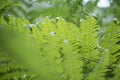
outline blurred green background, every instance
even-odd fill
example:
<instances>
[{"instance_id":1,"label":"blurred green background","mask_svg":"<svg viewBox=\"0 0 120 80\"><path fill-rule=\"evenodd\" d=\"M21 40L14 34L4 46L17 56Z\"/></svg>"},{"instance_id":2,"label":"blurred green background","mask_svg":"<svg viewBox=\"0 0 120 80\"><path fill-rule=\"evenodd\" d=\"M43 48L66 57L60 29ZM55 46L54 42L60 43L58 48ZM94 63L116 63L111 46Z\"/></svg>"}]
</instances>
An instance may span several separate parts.
<instances>
[{"instance_id":1,"label":"blurred green background","mask_svg":"<svg viewBox=\"0 0 120 80\"><path fill-rule=\"evenodd\" d=\"M20 17L29 19L32 23L36 23L38 21L42 21L44 17L48 16L50 18L62 17L66 20L70 22L72 22L78 25L79 25L80 19L85 18L86 18L86 16L92 15L96 17L100 23L100 24L109 23L111 20L116 19L114 20L119 19L120 21L120 14L119 16L120 8L120 0L11 0L0 0L0 6L1 4L0 11L0 12L4 11L4 8L8 6L12 6L12 8L11 8L4 13L5 16L12 15L17 16L15 17Z\"/></svg>"}]
</instances>

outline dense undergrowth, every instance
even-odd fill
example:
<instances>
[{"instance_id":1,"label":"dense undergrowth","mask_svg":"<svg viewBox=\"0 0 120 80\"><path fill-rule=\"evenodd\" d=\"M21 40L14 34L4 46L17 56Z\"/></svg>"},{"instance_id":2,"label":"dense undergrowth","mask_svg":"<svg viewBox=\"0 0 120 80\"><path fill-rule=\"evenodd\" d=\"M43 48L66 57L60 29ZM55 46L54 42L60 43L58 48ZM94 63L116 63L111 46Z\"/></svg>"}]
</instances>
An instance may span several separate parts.
<instances>
[{"instance_id":1,"label":"dense undergrowth","mask_svg":"<svg viewBox=\"0 0 120 80\"><path fill-rule=\"evenodd\" d=\"M31 24L28 20L20 18L14 18L13 16L9 16L9 20L5 20L5 19L2 15L0 18L0 46L1 50L0 55L0 80L119 80L120 78L120 28L120 24L117 20L116 24L115 22L111 22L109 26L104 29L100 27L97 21L97 20L92 17L91 16L85 19L80 22L80 28L75 25L71 23L66 22L65 20L61 18L53 19L45 18L43 22L39 22L35 24Z\"/></svg>"}]
</instances>

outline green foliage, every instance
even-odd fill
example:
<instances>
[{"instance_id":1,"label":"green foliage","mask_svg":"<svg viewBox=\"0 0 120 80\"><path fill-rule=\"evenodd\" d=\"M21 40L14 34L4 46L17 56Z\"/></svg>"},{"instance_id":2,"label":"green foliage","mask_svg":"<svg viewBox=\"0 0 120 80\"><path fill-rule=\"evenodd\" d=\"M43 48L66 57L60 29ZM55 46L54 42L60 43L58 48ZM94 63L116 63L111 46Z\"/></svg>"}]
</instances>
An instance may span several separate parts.
<instances>
[{"instance_id":1,"label":"green foliage","mask_svg":"<svg viewBox=\"0 0 120 80\"><path fill-rule=\"evenodd\" d=\"M47 16L54 18L55 17L60 16L65 18L69 13L68 10L69 10L67 6L66 7L65 2L64 0L60 1L62 0L30 0L32 1L26 0L14 0L13 2L17 4L19 4L19 6L14 7L9 11L5 14L11 14L17 17L24 17L28 19L29 19L30 22L35 23L36 21L40 21L43 20L44 17Z\"/></svg>"},{"instance_id":2,"label":"green foliage","mask_svg":"<svg viewBox=\"0 0 120 80\"><path fill-rule=\"evenodd\" d=\"M33 80L35 77L36 76L21 65L16 62L8 57L4 52L0 52L0 80L17 80L15 79L23 80L27 80L25 79L29 80Z\"/></svg>"},{"instance_id":3,"label":"green foliage","mask_svg":"<svg viewBox=\"0 0 120 80\"><path fill-rule=\"evenodd\" d=\"M80 19L83 18L83 20L86 16L90 15L94 15L99 21L101 25L106 26L108 26L104 24L111 22L110 21L113 19L120 19L119 17L120 7L119 5L120 1L116 0L108 0L106 1L110 2L110 7L102 8L97 6L98 3L102 1L100 0L30 0L32 1L26 0L12 0L12 3L11 0L1 0L0 7L0 14L3 13L1 14L6 13L4 14L5 16L13 14L12 15L16 16L14 17L23 17L27 18L30 22L34 23L38 21L42 21L43 20L45 16L49 16L50 18L54 18L58 16L61 17L63 17L66 21L71 22L77 25L79 25ZM89 2L86 2L87 1Z\"/></svg>"},{"instance_id":4,"label":"green foliage","mask_svg":"<svg viewBox=\"0 0 120 80\"><path fill-rule=\"evenodd\" d=\"M10 3L5 2L7 1L0 1L1 2L0 5L1 5L0 8L0 15L1 15L11 7L13 5ZM4 5L3 6L3 4L4 4Z\"/></svg>"},{"instance_id":5,"label":"green foliage","mask_svg":"<svg viewBox=\"0 0 120 80\"><path fill-rule=\"evenodd\" d=\"M53 19L45 18L43 22L39 22L36 24L30 24L29 20L18 18L14 18L13 16L9 16L9 21L5 20L3 16L0 19L0 45L1 51L4 51L5 55L9 56L10 61L12 57L18 63L20 59L22 65L27 66L28 70L32 72L33 70L39 77L35 79L42 80L119 80L119 74L120 68L119 70L120 62L119 64L120 58L120 29L119 20L117 23L111 22L110 27L108 27L103 31L104 33L101 38L100 34L101 28L100 26L99 28L98 22L96 19L90 16L80 22L80 27L78 27L71 23L66 22L64 19L57 17L57 19ZM4 68L5 69L0 68L0 71L7 71L3 74L7 75L8 74L7 69L13 69L14 72L16 68L14 62L12 67L12 68L6 63L8 62L4 62L7 64ZM22 74L22 72L25 69L20 67L21 70L14 73L5 78L16 76L19 78ZM28 73L24 73L29 76L30 74ZM2 75L0 75L0 77L5 77ZM2 64L0 64L0 67L2 67ZM28 79L26 78L26 80L30 80ZM0 58L1 59L5 57Z\"/></svg>"},{"instance_id":6,"label":"green foliage","mask_svg":"<svg viewBox=\"0 0 120 80\"><path fill-rule=\"evenodd\" d=\"M94 67L95 69L95 65L97 65L96 62L98 62L98 61L100 57L100 52L98 51L99 47L98 38L99 40L98 31L99 26L97 24L96 18L95 20L93 17L90 17L88 18L87 19L82 21L80 25L81 26L80 29L80 35L79 33L80 37L81 48L80 52L83 59L85 63L85 67L84 65L85 69L86 67L85 72L87 73L93 69Z\"/></svg>"},{"instance_id":7,"label":"green foliage","mask_svg":"<svg viewBox=\"0 0 120 80\"><path fill-rule=\"evenodd\" d=\"M5 15L5 13L11 10L12 10L13 7L18 6L20 6L18 4L14 3L14 1L1 0L0 1L0 16Z\"/></svg>"}]
</instances>

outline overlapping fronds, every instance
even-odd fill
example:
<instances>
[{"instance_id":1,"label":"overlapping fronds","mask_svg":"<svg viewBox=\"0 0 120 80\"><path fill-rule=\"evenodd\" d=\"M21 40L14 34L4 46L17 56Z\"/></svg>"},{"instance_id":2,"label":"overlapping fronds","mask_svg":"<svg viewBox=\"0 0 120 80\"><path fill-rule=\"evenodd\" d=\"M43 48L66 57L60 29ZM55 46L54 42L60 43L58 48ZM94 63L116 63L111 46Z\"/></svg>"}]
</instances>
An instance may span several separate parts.
<instances>
[{"instance_id":1,"label":"overlapping fronds","mask_svg":"<svg viewBox=\"0 0 120 80\"><path fill-rule=\"evenodd\" d=\"M118 67L120 59L120 43L119 45L120 39L120 25L116 23L112 22L111 22L109 26L109 27L106 28L104 35L102 38L100 44L101 42L100 46L101 44L101 48L103 52L107 50L109 51L109 60L110 58L108 69L109 69L108 73L110 73L108 74L113 76L114 75L113 71L115 70L115 73L117 68L119 71Z\"/></svg>"},{"instance_id":2,"label":"overlapping fronds","mask_svg":"<svg viewBox=\"0 0 120 80\"><path fill-rule=\"evenodd\" d=\"M107 28L104 33L102 39L99 35L99 32L100 28L98 24L96 19L92 17L88 17L87 19L82 20L79 27L71 23L66 22L64 19L57 17L57 20L52 20L48 18L45 18L43 22L39 22L36 24L30 24L29 20L18 18L14 18L13 16L9 16L9 20L8 21L3 18L5 17L0 17L0 45L1 51L4 51L5 55L9 56L9 57L14 59L17 61L21 60L21 61L25 63L25 66L28 66L30 70L35 72L35 73L40 76L38 80L88 80L116 80L114 79L119 80L119 72L117 69L119 70L120 52L120 28L119 23L115 24L116 23L111 22L110 27ZM24 68L20 69L22 70L15 72L14 72L8 77L6 77L6 79L10 79L9 77L17 76L17 80L23 74ZM13 69L13 71L16 69L13 64L12 68L8 63L4 69L0 68L1 73L2 72L6 71L4 74L7 76L9 69ZM4 75L0 75L0 78L4 77ZM0 67L2 67L2 64L0 64ZM27 76L30 73L26 73ZM0 58L1 59L4 57ZM18 59L15 58L17 57ZM25 79L28 80L30 79Z\"/></svg>"}]
</instances>

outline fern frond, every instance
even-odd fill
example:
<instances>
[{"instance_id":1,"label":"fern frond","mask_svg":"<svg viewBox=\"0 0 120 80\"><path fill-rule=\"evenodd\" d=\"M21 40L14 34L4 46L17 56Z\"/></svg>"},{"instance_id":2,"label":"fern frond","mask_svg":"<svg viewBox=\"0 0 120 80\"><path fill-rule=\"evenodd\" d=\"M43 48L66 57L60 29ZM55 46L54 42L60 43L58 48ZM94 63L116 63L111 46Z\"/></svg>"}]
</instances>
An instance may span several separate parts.
<instances>
[{"instance_id":1,"label":"fern frond","mask_svg":"<svg viewBox=\"0 0 120 80\"><path fill-rule=\"evenodd\" d=\"M109 52L107 49L105 52L104 50L104 54L103 52L99 62L93 70L94 71L90 72L88 76L85 80L106 80L105 76L107 71L108 71L107 67L109 64L110 56L109 58L110 54L109 56Z\"/></svg>"},{"instance_id":2,"label":"fern frond","mask_svg":"<svg viewBox=\"0 0 120 80\"><path fill-rule=\"evenodd\" d=\"M98 28L100 27L98 27L96 19L92 17L88 17L87 19L83 20L82 21L80 25L80 35L79 33L80 40L80 55L82 59L83 57L83 61L84 61L86 65L83 67L85 67L84 71L85 70L84 72L86 73L90 73L88 72L92 70L96 67L94 66L99 62L97 62L100 58L100 54L98 50L99 45L98 40L99 39L98 32Z\"/></svg>"},{"instance_id":3,"label":"fern frond","mask_svg":"<svg viewBox=\"0 0 120 80\"><path fill-rule=\"evenodd\" d=\"M63 55L63 59L62 64L64 72L63 75L63 79L66 80L82 80L83 76L82 70L83 64L82 60L80 58L79 54L77 53L77 49L76 49L72 46L70 42L66 43L64 43L63 46L63 52L62 50Z\"/></svg>"},{"instance_id":4,"label":"fern frond","mask_svg":"<svg viewBox=\"0 0 120 80\"><path fill-rule=\"evenodd\" d=\"M113 71L114 77L113 76L112 80L119 80L120 78L120 74L119 76L120 72L120 64L118 62L116 69L115 67L114 73Z\"/></svg>"},{"instance_id":5,"label":"fern frond","mask_svg":"<svg viewBox=\"0 0 120 80\"><path fill-rule=\"evenodd\" d=\"M7 23L7 22L2 15L0 18L0 26L8 24Z\"/></svg>"},{"instance_id":6,"label":"fern frond","mask_svg":"<svg viewBox=\"0 0 120 80\"><path fill-rule=\"evenodd\" d=\"M116 64L119 64L120 56L120 43L119 45L120 39L120 33L119 35L120 30L120 26L117 24L113 22L112 22L108 25L110 26L106 28L105 33L102 38L100 43L102 51L105 51L103 50L108 49L109 50L109 54L110 60L108 68L109 68L109 65L111 67L109 71L107 72L108 74L107 73L108 77L107 75L108 79L110 74L112 79L113 76L113 78L117 77L116 78L115 80L117 80L119 76L117 74L119 73L117 72L116 71L117 68L119 70L117 66L119 66ZM114 75L113 71L114 72L115 69L115 77Z\"/></svg>"},{"instance_id":7,"label":"fern frond","mask_svg":"<svg viewBox=\"0 0 120 80\"><path fill-rule=\"evenodd\" d=\"M87 19L82 21L80 25L81 25L80 28L80 37L82 48L81 49L82 51L81 52L86 54L82 54L85 55L86 57L90 57L94 59L98 59L98 54L100 53L97 52L98 44L98 38L99 40L98 36L98 32L96 31L98 31L98 27L97 22L93 17L88 17Z\"/></svg>"},{"instance_id":8,"label":"fern frond","mask_svg":"<svg viewBox=\"0 0 120 80\"><path fill-rule=\"evenodd\" d=\"M58 35L61 39L65 39L66 37L66 33L65 33L68 26L67 25L67 24L64 19L60 18L57 22L56 26L57 24L57 31Z\"/></svg>"},{"instance_id":9,"label":"fern frond","mask_svg":"<svg viewBox=\"0 0 120 80\"><path fill-rule=\"evenodd\" d=\"M15 63L17 62L15 62L8 57L2 52L0 50L0 80L5 80L18 79L26 79L33 80L35 77L35 75L28 71L26 70L28 69L22 68L24 67L17 64Z\"/></svg>"},{"instance_id":10,"label":"fern frond","mask_svg":"<svg viewBox=\"0 0 120 80\"><path fill-rule=\"evenodd\" d=\"M120 39L120 33L119 35L120 31L120 26L119 25L114 23L115 22L111 22L111 23L107 29L106 30L101 42L101 46L103 50L107 48L108 49L109 49L111 56L111 64L113 64L114 62L118 62L117 61L120 57L120 43L119 45Z\"/></svg>"},{"instance_id":11,"label":"fern frond","mask_svg":"<svg viewBox=\"0 0 120 80\"><path fill-rule=\"evenodd\" d=\"M47 17L44 21L44 22L41 27L42 31L44 36L47 37L47 35L51 35L51 32L56 33L55 30L56 32L56 27L54 23L48 18Z\"/></svg>"}]
</instances>

